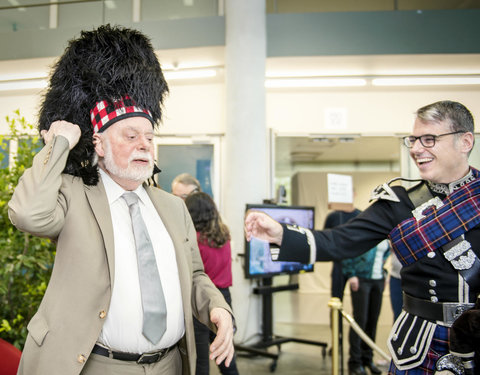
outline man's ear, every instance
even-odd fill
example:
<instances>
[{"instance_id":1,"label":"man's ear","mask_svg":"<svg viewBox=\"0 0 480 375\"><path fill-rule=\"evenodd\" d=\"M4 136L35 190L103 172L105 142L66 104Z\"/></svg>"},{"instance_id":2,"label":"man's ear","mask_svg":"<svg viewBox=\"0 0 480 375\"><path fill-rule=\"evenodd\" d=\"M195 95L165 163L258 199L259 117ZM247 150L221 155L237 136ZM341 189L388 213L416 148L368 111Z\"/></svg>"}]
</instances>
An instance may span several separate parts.
<instances>
[{"instance_id":1,"label":"man's ear","mask_svg":"<svg viewBox=\"0 0 480 375\"><path fill-rule=\"evenodd\" d=\"M103 136L97 133L93 135L93 141L94 147L96 152L99 157L104 157L105 153L103 145Z\"/></svg>"},{"instance_id":2,"label":"man's ear","mask_svg":"<svg viewBox=\"0 0 480 375\"><path fill-rule=\"evenodd\" d=\"M466 153L470 152L474 145L474 141L475 141L474 135L470 132L467 132L462 135L461 143L462 151L466 152Z\"/></svg>"}]
</instances>

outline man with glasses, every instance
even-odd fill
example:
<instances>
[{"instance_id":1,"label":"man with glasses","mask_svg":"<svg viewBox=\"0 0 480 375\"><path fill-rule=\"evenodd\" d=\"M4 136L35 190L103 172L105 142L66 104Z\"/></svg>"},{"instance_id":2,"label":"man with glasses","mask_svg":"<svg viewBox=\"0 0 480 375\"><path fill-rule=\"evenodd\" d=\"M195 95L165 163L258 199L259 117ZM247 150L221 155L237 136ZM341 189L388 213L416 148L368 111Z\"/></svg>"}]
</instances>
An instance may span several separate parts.
<instances>
[{"instance_id":1,"label":"man with glasses","mask_svg":"<svg viewBox=\"0 0 480 375\"><path fill-rule=\"evenodd\" d=\"M263 213L251 212L246 217L245 228L248 241L253 236L264 239L281 247L271 251L275 260L309 263L356 257L387 237L392 241L393 250L402 264L401 278L404 301L403 310L393 327L387 344L393 359L389 370L389 374L432 374L435 370L456 369L473 373L473 352L457 358L449 354L449 328L462 313L472 307L480 290L480 172L469 166L468 159L474 144L474 122L470 111L460 103L449 101L440 101L421 108L417 111L412 135L404 138L404 143L410 150L410 155L418 168L422 179L410 190L400 186L390 186L394 181L403 180L398 178L376 188L372 195L373 204L346 225L322 231L311 231L307 229L278 223Z\"/></svg>"}]
</instances>

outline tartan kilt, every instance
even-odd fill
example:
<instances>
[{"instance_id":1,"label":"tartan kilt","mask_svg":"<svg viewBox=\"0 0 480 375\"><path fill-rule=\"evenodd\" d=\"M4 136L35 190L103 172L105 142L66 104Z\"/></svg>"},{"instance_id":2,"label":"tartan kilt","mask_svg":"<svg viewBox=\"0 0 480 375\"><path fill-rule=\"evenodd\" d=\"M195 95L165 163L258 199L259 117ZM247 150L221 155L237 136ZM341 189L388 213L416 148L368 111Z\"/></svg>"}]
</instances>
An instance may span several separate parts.
<instances>
[{"instance_id":1,"label":"tartan kilt","mask_svg":"<svg viewBox=\"0 0 480 375\"><path fill-rule=\"evenodd\" d=\"M424 361L418 366L410 370L398 370L392 360L388 374L391 375L412 375L433 374L435 370L435 366L438 359L442 356L449 353L449 328L437 325L436 329L426 356Z\"/></svg>"}]
</instances>

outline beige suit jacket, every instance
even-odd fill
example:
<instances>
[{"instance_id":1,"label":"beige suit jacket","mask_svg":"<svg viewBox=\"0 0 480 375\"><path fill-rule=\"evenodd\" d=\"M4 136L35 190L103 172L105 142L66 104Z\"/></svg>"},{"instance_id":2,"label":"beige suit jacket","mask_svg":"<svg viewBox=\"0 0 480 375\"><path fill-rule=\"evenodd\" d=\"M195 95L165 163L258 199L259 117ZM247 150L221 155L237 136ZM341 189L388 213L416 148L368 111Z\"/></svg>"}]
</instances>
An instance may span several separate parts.
<instances>
[{"instance_id":1,"label":"beige suit jacket","mask_svg":"<svg viewBox=\"0 0 480 375\"><path fill-rule=\"evenodd\" d=\"M85 186L80 178L62 174L69 151L68 142L63 136L58 136L45 146L34 159L33 166L23 174L9 204L9 216L13 224L20 230L57 241L56 257L50 281L38 311L28 324L28 334L18 373L28 375L75 375L80 373L99 335L109 309L114 277L114 241L112 223L106 194L102 182L95 186ZM145 186L147 191L174 243L180 279L186 333L180 344L184 374L194 374L196 355L192 315L214 329L209 319L209 313L213 307L221 307L231 311L224 299L204 272L193 224L182 200L156 188Z\"/></svg>"}]
</instances>

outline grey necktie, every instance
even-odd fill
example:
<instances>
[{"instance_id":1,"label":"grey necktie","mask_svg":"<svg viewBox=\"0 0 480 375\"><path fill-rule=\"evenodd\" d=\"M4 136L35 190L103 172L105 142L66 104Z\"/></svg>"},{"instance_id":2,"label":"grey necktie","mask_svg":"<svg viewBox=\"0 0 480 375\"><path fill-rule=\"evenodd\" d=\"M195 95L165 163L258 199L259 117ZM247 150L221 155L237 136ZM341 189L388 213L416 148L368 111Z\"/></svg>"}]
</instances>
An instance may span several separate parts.
<instances>
[{"instance_id":1,"label":"grey necktie","mask_svg":"<svg viewBox=\"0 0 480 375\"><path fill-rule=\"evenodd\" d=\"M142 333L148 340L154 344L158 343L166 330L166 305L161 282L154 252L149 235L140 211L137 194L132 192L125 192L122 197L128 205L131 217L134 236L136 245L139 280L140 284L143 313L143 328Z\"/></svg>"}]
</instances>

